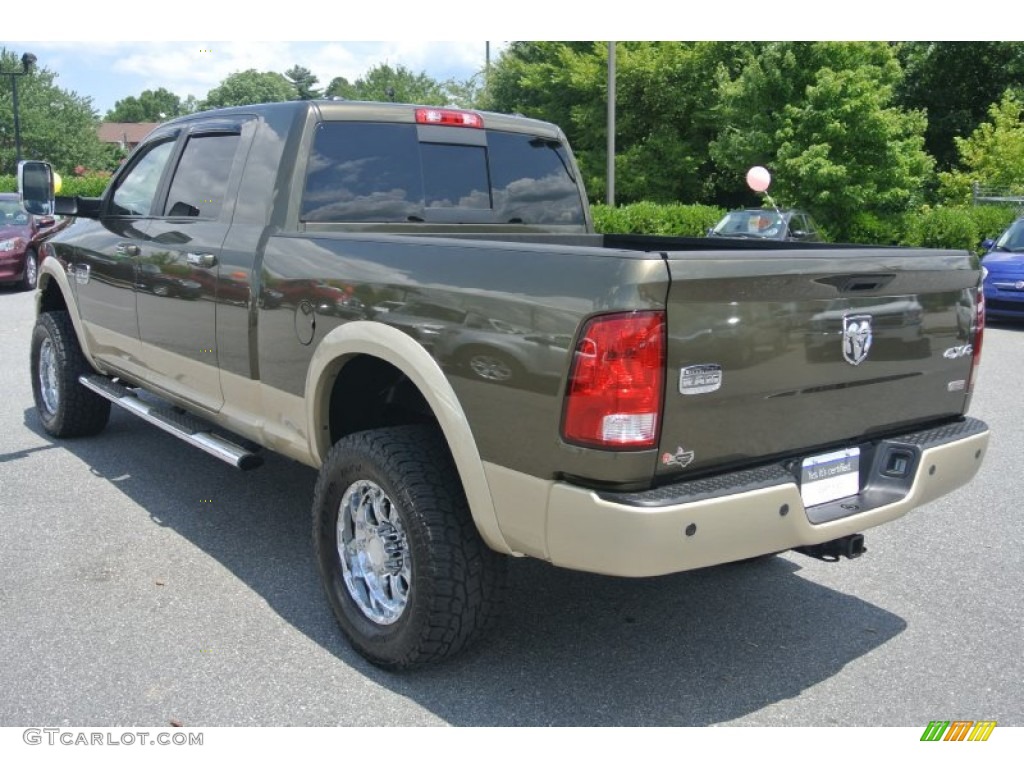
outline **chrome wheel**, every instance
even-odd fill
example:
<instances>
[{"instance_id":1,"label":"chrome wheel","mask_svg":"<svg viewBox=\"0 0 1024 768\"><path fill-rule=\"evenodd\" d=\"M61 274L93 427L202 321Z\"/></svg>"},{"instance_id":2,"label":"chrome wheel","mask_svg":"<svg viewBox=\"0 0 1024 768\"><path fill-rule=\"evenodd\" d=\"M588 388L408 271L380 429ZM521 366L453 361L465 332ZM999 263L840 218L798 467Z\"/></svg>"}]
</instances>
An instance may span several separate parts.
<instances>
[{"instance_id":1,"label":"chrome wheel","mask_svg":"<svg viewBox=\"0 0 1024 768\"><path fill-rule=\"evenodd\" d=\"M51 338L45 338L40 346L39 355L38 374L41 398L47 411L52 414L56 413L59 405L58 377L57 372L56 350Z\"/></svg>"},{"instance_id":2,"label":"chrome wheel","mask_svg":"<svg viewBox=\"0 0 1024 768\"><path fill-rule=\"evenodd\" d=\"M469 362L470 369L479 377L490 381L504 382L512 378L514 374L512 367L503 359L494 355L479 354L472 357Z\"/></svg>"},{"instance_id":3,"label":"chrome wheel","mask_svg":"<svg viewBox=\"0 0 1024 768\"><path fill-rule=\"evenodd\" d=\"M410 549L400 516L392 501L380 486L368 480L359 480L348 487L341 500L337 523L336 541L345 584L349 594L364 615L376 624L389 625L399 620L407 605L411 584L411 560Z\"/></svg>"},{"instance_id":4,"label":"chrome wheel","mask_svg":"<svg viewBox=\"0 0 1024 768\"><path fill-rule=\"evenodd\" d=\"M313 502L313 538L318 569L334 616L355 650L375 664L394 670L451 657L495 624L505 593L505 560L482 541L472 518L457 470L440 429L426 425L404 425L355 432L340 439L328 453L321 467Z\"/></svg>"}]
</instances>

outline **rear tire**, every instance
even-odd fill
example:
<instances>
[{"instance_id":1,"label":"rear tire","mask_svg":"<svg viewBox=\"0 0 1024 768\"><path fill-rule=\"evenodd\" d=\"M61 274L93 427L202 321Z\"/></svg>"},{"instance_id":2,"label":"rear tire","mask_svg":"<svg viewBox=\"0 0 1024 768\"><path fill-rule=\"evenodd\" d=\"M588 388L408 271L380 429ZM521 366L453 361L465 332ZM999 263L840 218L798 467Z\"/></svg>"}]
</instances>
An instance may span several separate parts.
<instances>
[{"instance_id":1,"label":"rear tire","mask_svg":"<svg viewBox=\"0 0 1024 768\"><path fill-rule=\"evenodd\" d=\"M343 438L331 450L320 471L313 504L313 538L319 572L334 616L355 650L376 665L387 668L401 668L444 659L469 646L496 623L505 597L506 559L488 548L477 532L454 464L438 429L424 426L402 426L357 433Z\"/></svg>"},{"instance_id":2,"label":"rear tire","mask_svg":"<svg viewBox=\"0 0 1024 768\"><path fill-rule=\"evenodd\" d=\"M103 430L109 420L110 402L82 386L77 379L83 374L93 373L80 348L72 322L66 311L44 313L39 316L33 331L30 356L33 394L38 414L43 427L50 435L61 438L94 435Z\"/></svg>"}]
</instances>

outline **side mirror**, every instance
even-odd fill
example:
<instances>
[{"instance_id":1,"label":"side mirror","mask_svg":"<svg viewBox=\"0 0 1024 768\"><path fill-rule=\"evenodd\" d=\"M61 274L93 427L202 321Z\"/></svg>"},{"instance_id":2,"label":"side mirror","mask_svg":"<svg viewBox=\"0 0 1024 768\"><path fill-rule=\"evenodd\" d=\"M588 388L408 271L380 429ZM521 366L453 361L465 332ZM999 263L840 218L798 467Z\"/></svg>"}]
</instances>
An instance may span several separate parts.
<instances>
[{"instance_id":1,"label":"side mirror","mask_svg":"<svg viewBox=\"0 0 1024 768\"><path fill-rule=\"evenodd\" d=\"M995 243L994 239L987 238L980 243L980 249L985 252L991 250Z\"/></svg>"},{"instance_id":2,"label":"side mirror","mask_svg":"<svg viewBox=\"0 0 1024 768\"><path fill-rule=\"evenodd\" d=\"M48 163L37 161L23 161L18 164L17 173L18 190L25 210L34 215L41 216L48 216L54 214L54 176L52 167Z\"/></svg>"}]
</instances>

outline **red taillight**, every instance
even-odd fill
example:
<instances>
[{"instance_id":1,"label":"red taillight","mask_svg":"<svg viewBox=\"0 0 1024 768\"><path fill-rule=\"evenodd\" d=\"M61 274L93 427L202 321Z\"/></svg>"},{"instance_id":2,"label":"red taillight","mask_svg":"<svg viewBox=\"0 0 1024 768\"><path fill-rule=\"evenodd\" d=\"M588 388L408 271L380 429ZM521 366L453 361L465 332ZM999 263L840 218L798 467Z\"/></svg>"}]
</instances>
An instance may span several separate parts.
<instances>
[{"instance_id":1,"label":"red taillight","mask_svg":"<svg viewBox=\"0 0 1024 768\"><path fill-rule=\"evenodd\" d=\"M415 110L416 123L425 124L451 126L475 128L483 128L483 118L478 113L460 110L428 108L423 108Z\"/></svg>"},{"instance_id":2,"label":"red taillight","mask_svg":"<svg viewBox=\"0 0 1024 768\"><path fill-rule=\"evenodd\" d=\"M986 320L985 315L985 301L983 287L978 287L977 292L976 317L972 342L972 362L968 385L968 392L973 391L974 382L981 355L985 324Z\"/></svg>"},{"instance_id":3,"label":"red taillight","mask_svg":"<svg viewBox=\"0 0 1024 768\"><path fill-rule=\"evenodd\" d=\"M652 448L657 445L662 399L665 364L665 330L664 313L645 311L597 317L586 324L576 346L569 380L562 432L565 441L600 447Z\"/></svg>"}]
</instances>

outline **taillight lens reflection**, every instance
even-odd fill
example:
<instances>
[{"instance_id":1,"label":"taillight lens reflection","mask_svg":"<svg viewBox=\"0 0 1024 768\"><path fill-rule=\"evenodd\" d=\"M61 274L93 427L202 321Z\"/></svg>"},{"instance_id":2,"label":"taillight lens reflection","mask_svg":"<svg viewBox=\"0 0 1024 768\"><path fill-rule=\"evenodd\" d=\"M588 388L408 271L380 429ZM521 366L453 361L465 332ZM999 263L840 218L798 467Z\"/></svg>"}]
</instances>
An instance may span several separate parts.
<instances>
[{"instance_id":1,"label":"taillight lens reflection","mask_svg":"<svg viewBox=\"0 0 1024 768\"><path fill-rule=\"evenodd\" d=\"M665 365L665 313L645 311L597 317L587 323L576 346L569 383L562 431L565 441L600 447L648 448L656 446L660 421Z\"/></svg>"},{"instance_id":2,"label":"taillight lens reflection","mask_svg":"<svg viewBox=\"0 0 1024 768\"><path fill-rule=\"evenodd\" d=\"M968 386L968 392L973 391L973 387L976 376L981 354L986 320L985 311L985 301L983 287L977 288L977 295L976 314L974 332L972 343L972 363Z\"/></svg>"}]
</instances>

